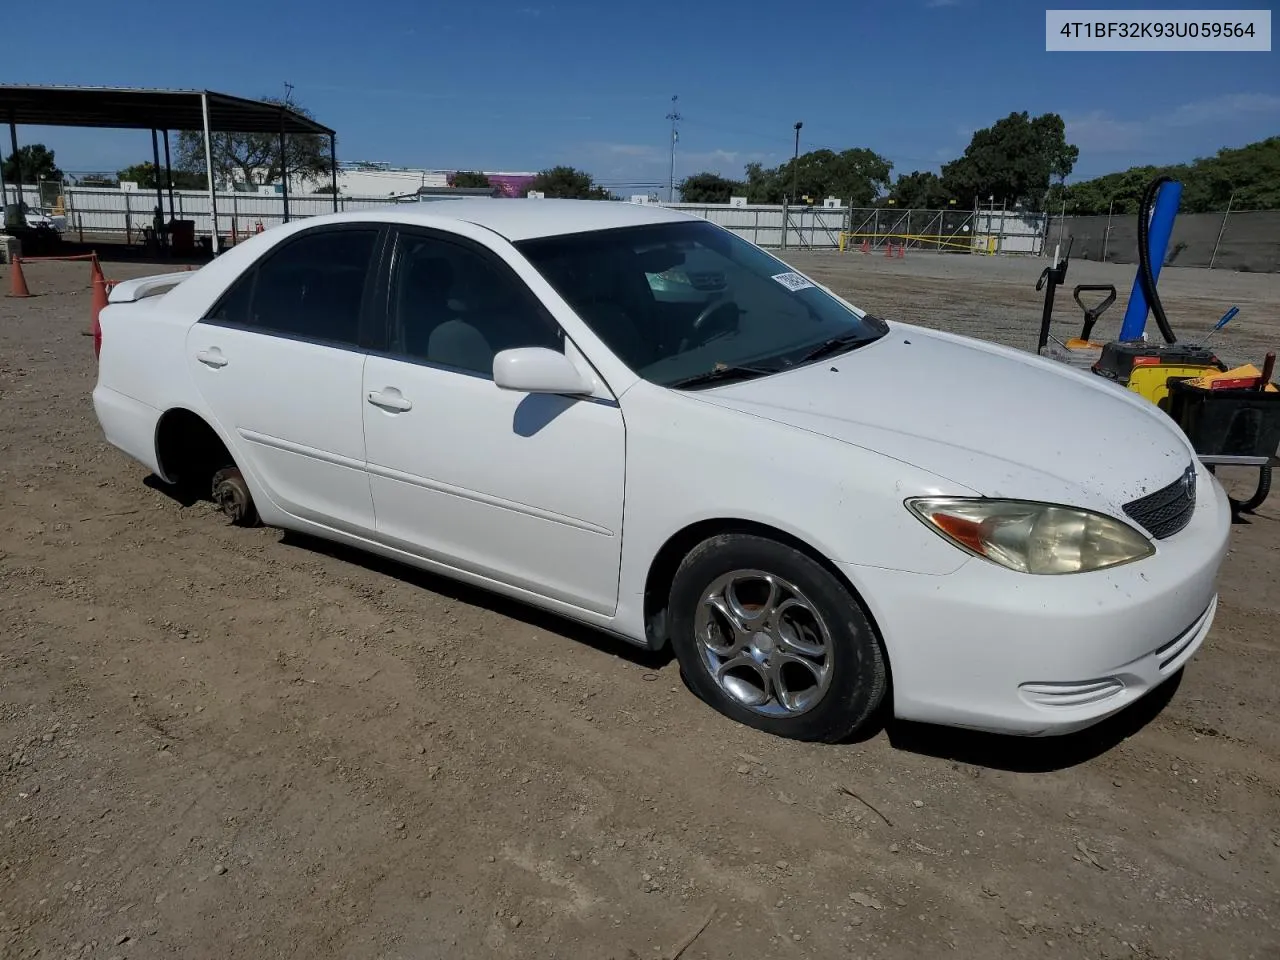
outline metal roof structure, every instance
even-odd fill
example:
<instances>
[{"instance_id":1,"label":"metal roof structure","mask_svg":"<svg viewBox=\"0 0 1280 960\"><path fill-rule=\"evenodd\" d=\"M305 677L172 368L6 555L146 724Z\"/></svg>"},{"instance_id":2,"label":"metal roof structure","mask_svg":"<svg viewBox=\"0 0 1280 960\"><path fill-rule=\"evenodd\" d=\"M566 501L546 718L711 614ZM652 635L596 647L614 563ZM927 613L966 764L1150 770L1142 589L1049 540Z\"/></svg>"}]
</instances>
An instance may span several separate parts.
<instances>
[{"instance_id":1,"label":"metal roof structure","mask_svg":"<svg viewBox=\"0 0 1280 960\"><path fill-rule=\"evenodd\" d=\"M334 208L338 210L336 132L282 104L243 98L207 90L176 90L108 87L44 86L0 84L0 123L8 122L12 155L19 156L16 126L56 126L151 130L154 169L162 170L157 133L164 132L165 175L169 193L170 221L174 219L169 132L200 131L203 137L212 226L210 241L214 256L220 251L215 174L211 144L213 133L268 134L278 137L281 177L284 188L284 220L289 221L288 179L286 137L315 135L328 137ZM157 208L163 208L162 180L156 176ZM3 175L0 171L0 210L6 209ZM20 169L17 186L19 208L24 200ZM1 229L8 217L0 217Z\"/></svg>"},{"instance_id":2,"label":"metal roof structure","mask_svg":"<svg viewBox=\"0 0 1280 960\"><path fill-rule=\"evenodd\" d=\"M90 127L124 129L196 131L205 129L204 109L207 102L209 131L216 132L334 135L334 130L281 105L204 90L174 90L131 88L57 86L33 86L0 84L0 122L25 125Z\"/></svg>"}]
</instances>

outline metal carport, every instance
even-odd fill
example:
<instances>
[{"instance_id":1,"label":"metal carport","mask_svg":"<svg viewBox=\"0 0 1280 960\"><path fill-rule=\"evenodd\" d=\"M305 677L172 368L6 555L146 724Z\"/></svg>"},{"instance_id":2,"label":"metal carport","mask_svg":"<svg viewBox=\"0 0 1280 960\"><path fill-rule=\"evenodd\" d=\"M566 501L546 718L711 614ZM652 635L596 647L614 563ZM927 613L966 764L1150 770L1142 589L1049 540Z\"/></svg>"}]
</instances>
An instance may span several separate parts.
<instances>
[{"instance_id":1,"label":"metal carport","mask_svg":"<svg viewBox=\"0 0 1280 960\"><path fill-rule=\"evenodd\" d=\"M282 105L205 90L171 90L130 88L0 85L0 121L8 120L13 155L18 153L16 125L63 126L150 130L157 178L156 193L160 208L164 206L159 174L161 168L157 133L164 131L166 179L169 185L169 207L171 220L174 213L169 137L170 131L200 130L204 134L206 169L213 223L218 223L212 156L211 133L274 133L279 135L285 220L288 221L288 174L285 140L286 135L321 135L329 138L334 210L338 209L335 131ZM218 230L212 230L212 251L217 255L219 244ZM22 204L22 175L18 175L18 200Z\"/></svg>"}]
</instances>

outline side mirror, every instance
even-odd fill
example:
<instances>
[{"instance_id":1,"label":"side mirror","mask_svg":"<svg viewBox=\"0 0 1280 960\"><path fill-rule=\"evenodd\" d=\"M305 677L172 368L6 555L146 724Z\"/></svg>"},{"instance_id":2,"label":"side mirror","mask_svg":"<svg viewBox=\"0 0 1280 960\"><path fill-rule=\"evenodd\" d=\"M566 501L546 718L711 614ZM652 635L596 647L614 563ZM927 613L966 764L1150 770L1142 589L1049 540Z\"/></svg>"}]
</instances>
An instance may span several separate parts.
<instances>
[{"instance_id":1,"label":"side mirror","mask_svg":"<svg viewBox=\"0 0 1280 960\"><path fill-rule=\"evenodd\" d=\"M493 378L496 385L503 389L532 393L561 394L589 394L593 389L593 382L580 371L568 357L562 353L544 347L523 347L499 351L495 356L493 363Z\"/></svg>"}]
</instances>

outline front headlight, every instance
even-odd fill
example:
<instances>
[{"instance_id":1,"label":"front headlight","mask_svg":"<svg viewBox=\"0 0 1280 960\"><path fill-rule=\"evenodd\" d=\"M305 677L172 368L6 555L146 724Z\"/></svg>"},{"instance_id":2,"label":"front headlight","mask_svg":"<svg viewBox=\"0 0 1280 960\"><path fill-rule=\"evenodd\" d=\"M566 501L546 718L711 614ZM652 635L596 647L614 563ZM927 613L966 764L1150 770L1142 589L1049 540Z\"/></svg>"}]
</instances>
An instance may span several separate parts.
<instances>
[{"instance_id":1,"label":"front headlight","mask_svg":"<svg viewBox=\"0 0 1280 960\"><path fill-rule=\"evenodd\" d=\"M1033 574L1061 574L1094 571L1138 560L1155 554L1152 543L1134 527L1110 517L1087 510L1031 501L957 498L920 498L907 501L907 506L929 527L963 550L1016 571Z\"/></svg>"}]
</instances>

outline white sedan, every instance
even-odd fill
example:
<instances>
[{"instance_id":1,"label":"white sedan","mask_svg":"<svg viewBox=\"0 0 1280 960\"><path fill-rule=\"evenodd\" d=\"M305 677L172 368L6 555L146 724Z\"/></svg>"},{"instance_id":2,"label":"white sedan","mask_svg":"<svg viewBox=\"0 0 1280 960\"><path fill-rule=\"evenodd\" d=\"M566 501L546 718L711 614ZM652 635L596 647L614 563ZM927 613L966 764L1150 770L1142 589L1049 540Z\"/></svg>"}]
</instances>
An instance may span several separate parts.
<instances>
[{"instance_id":1,"label":"white sedan","mask_svg":"<svg viewBox=\"0 0 1280 960\"><path fill-rule=\"evenodd\" d=\"M29 228L36 229L49 229L60 235L65 232L67 219L65 215L55 214L48 214L39 209L33 209L24 202L22 205L26 223Z\"/></svg>"},{"instance_id":2,"label":"white sedan","mask_svg":"<svg viewBox=\"0 0 1280 960\"><path fill-rule=\"evenodd\" d=\"M670 644L692 691L731 719L789 738L836 741L873 722L882 703L897 717L1023 735L1063 733L1097 723L1179 672L1210 630L1231 517L1226 496L1173 422L1155 406L1087 374L987 343L874 318L745 240L704 220L654 206L612 202L484 199L315 217L252 237L198 271L119 283L101 315L95 409L107 440L165 480L213 498L235 523L262 523L325 537L517 598L656 650ZM709 296L661 298L651 278L678 277L686 261L718 278Z\"/></svg>"}]
</instances>

